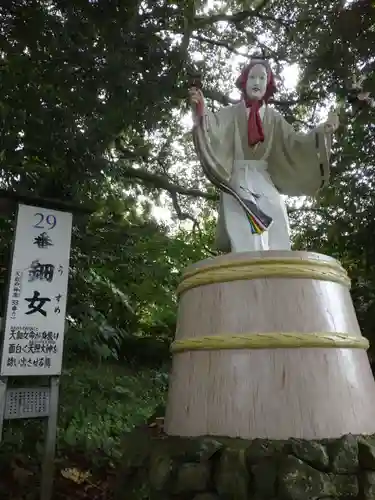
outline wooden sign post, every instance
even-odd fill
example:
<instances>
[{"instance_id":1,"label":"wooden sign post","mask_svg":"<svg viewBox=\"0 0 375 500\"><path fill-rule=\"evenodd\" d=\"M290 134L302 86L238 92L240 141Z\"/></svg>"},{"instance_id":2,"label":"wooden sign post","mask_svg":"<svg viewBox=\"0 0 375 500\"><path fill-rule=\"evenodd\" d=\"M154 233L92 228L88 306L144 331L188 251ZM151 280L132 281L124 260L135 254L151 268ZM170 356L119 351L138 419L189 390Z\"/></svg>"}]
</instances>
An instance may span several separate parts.
<instances>
[{"instance_id":1,"label":"wooden sign post","mask_svg":"<svg viewBox=\"0 0 375 500\"><path fill-rule=\"evenodd\" d=\"M71 238L72 224L72 213L66 210L58 210L22 203L18 203L17 218L10 275L8 289L6 313L3 328L3 338L0 362L0 442L4 419L47 418L45 453L42 469L41 500L47 500L51 498L53 482L53 464L54 460L58 409L59 382L62 366ZM8 388L9 377L19 379L32 376L46 377L48 385L41 387Z\"/></svg>"}]
</instances>

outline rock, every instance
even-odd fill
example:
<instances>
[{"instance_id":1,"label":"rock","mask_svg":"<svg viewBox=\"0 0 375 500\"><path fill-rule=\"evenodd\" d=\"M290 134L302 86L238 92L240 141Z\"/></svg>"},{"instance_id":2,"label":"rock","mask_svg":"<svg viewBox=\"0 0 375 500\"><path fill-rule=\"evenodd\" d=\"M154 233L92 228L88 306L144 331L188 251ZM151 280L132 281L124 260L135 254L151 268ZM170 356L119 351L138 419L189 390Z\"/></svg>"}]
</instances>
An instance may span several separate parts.
<instances>
[{"instance_id":1,"label":"rock","mask_svg":"<svg viewBox=\"0 0 375 500\"><path fill-rule=\"evenodd\" d=\"M265 439L255 439L249 443L246 453L248 463L250 466L255 464L267 457L273 456L282 452L285 442L283 441L276 441Z\"/></svg>"},{"instance_id":2,"label":"rock","mask_svg":"<svg viewBox=\"0 0 375 500\"><path fill-rule=\"evenodd\" d=\"M370 439L361 438L358 442L358 446L359 460L360 466L364 469L375 470L375 441Z\"/></svg>"},{"instance_id":3,"label":"rock","mask_svg":"<svg viewBox=\"0 0 375 500\"><path fill-rule=\"evenodd\" d=\"M276 494L277 465L277 461L270 458L266 458L257 464L251 467L252 477L252 491L261 498L273 498Z\"/></svg>"},{"instance_id":4,"label":"rock","mask_svg":"<svg viewBox=\"0 0 375 500\"><path fill-rule=\"evenodd\" d=\"M330 459L331 468L332 472L341 474L357 472L359 467L358 450L358 440L352 435L346 435L341 438L331 442L328 445L328 452Z\"/></svg>"},{"instance_id":5,"label":"rock","mask_svg":"<svg viewBox=\"0 0 375 500\"><path fill-rule=\"evenodd\" d=\"M373 500L375 497L375 472L363 472L360 479L360 488L361 498L364 500Z\"/></svg>"},{"instance_id":6,"label":"rock","mask_svg":"<svg viewBox=\"0 0 375 500\"><path fill-rule=\"evenodd\" d=\"M201 445L198 454L200 460L202 461L211 459L215 454L223 448L223 444L220 442L214 439L208 438L204 438L206 439L201 440Z\"/></svg>"},{"instance_id":7,"label":"rock","mask_svg":"<svg viewBox=\"0 0 375 500\"><path fill-rule=\"evenodd\" d=\"M177 494L181 493L202 492L208 489L210 478L211 469L210 465L207 461L206 463L187 463L183 464L178 468L177 475L173 489L173 493Z\"/></svg>"},{"instance_id":8,"label":"rock","mask_svg":"<svg viewBox=\"0 0 375 500\"><path fill-rule=\"evenodd\" d=\"M138 498L141 491L145 494L150 494L147 472L142 469L135 469L133 473L127 476L121 477L114 486L113 497L111 497L115 500L119 500L130 499ZM164 495L163 500L167 500Z\"/></svg>"},{"instance_id":9,"label":"rock","mask_svg":"<svg viewBox=\"0 0 375 500\"><path fill-rule=\"evenodd\" d=\"M151 437L149 432L144 428L135 428L132 432L126 433L122 440L121 445L123 452L122 473L126 474L127 470L130 470L134 468L138 468L143 466L148 458L151 448Z\"/></svg>"},{"instance_id":10,"label":"rock","mask_svg":"<svg viewBox=\"0 0 375 500\"><path fill-rule=\"evenodd\" d=\"M363 476L367 482L367 483L375 486L375 472L365 472L364 471ZM375 496L374 497L375 499Z\"/></svg>"},{"instance_id":11,"label":"rock","mask_svg":"<svg viewBox=\"0 0 375 500\"><path fill-rule=\"evenodd\" d=\"M220 500L220 499L216 494L212 493L201 493L197 495L195 495L193 500Z\"/></svg>"},{"instance_id":12,"label":"rock","mask_svg":"<svg viewBox=\"0 0 375 500\"><path fill-rule=\"evenodd\" d=\"M153 448L159 450L161 454L169 455L173 459L178 459L191 462L198 462L208 460L222 448L223 444L215 439L207 438L186 438L174 436L168 436L168 438L155 439L153 443Z\"/></svg>"},{"instance_id":13,"label":"rock","mask_svg":"<svg viewBox=\"0 0 375 500\"><path fill-rule=\"evenodd\" d=\"M281 460L280 467L278 474L278 498L285 500L315 500L327 497L334 496L335 492L330 476L326 473L317 470L293 456L289 455Z\"/></svg>"},{"instance_id":14,"label":"rock","mask_svg":"<svg viewBox=\"0 0 375 500\"><path fill-rule=\"evenodd\" d=\"M246 458L246 447L245 443L243 448L238 448L234 449L230 448L226 448L222 453L219 460L215 477L215 486L220 498L224 498L227 500L248 500L249 496L250 475L247 469Z\"/></svg>"},{"instance_id":15,"label":"rock","mask_svg":"<svg viewBox=\"0 0 375 500\"><path fill-rule=\"evenodd\" d=\"M335 490L335 496L340 498L344 497L346 499L357 498L359 491L358 478L354 475L330 475L333 486Z\"/></svg>"},{"instance_id":16,"label":"rock","mask_svg":"<svg viewBox=\"0 0 375 500\"><path fill-rule=\"evenodd\" d=\"M298 458L304 462L319 470L324 471L328 469L329 465L329 456L326 447L318 442L299 439L291 439L288 444L288 446L290 449L290 453Z\"/></svg>"},{"instance_id":17,"label":"rock","mask_svg":"<svg viewBox=\"0 0 375 500\"><path fill-rule=\"evenodd\" d=\"M155 453L151 456L149 474L149 480L151 488L156 491L160 491L168 489L172 479L173 469L173 462L169 456L165 455L160 455Z\"/></svg>"},{"instance_id":18,"label":"rock","mask_svg":"<svg viewBox=\"0 0 375 500\"><path fill-rule=\"evenodd\" d=\"M157 491L153 490L147 493L148 497L147 495L146 497L144 491L140 490L140 492L138 492L137 496L129 497L125 496L120 500L136 500L140 499L155 500L171 500L172 497L168 495L163 491Z\"/></svg>"},{"instance_id":19,"label":"rock","mask_svg":"<svg viewBox=\"0 0 375 500\"><path fill-rule=\"evenodd\" d=\"M143 488L144 490L144 485L148 483L148 473L146 469L149 462L150 454L152 447L152 439L150 433L147 429L147 426L140 426L125 434L122 439L121 443L121 447L123 451L122 456L121 463L118 470L115 487L114 498L121 500L125 497L130 498Z\"/></svg>"}]
</instances>

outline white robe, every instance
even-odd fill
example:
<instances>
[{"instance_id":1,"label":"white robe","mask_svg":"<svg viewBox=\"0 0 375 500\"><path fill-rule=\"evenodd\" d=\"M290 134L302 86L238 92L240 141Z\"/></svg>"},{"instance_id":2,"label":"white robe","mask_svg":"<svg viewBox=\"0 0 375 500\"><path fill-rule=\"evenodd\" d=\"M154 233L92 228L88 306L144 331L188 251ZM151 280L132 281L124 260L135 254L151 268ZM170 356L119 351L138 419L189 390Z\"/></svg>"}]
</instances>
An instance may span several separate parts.
<instances>
[{"instance_id":1,"label":"white robe","mask_svg":"<svg viewBox=\"0 0 375 500\"><path fill-rule=\"evenodd\" d=\"M238 252L261 250L289 250L291 246L288 216L284 200L281 194L298 195L312 195L329 180L329 159L330 141L321 127L307 134L297 133L273 107L262 106L260 113L264 129L265 141L253 147L249 146L247 140L247 122L248 112L242 100L239 104L223 108L215 114L205 110L204 125L214 152L222 167L220 175L225 177L240 196L256 202L260 209L274 219L271 227L260 235L251 233L249 221L244 211L235 199L227 193L221 194L217 232L217 245L220 250Z\"/></svg>"}]
</instances>

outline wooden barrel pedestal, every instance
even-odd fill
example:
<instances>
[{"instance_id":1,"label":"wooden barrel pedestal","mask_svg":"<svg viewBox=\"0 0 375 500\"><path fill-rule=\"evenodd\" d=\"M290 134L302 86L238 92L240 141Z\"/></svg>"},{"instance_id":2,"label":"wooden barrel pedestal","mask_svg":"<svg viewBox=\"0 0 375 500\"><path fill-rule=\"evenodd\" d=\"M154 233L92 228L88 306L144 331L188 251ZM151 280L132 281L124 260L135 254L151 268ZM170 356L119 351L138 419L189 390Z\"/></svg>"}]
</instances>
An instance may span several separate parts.
<instances>
[{"instance_id":1,"label":"wooden barrel pedestal","mask_svg":"<svg viewBox=\"0 0 375 500\"><path fill-rule=\"evenodd\" d=\"M164 431L169 435L188 436L224 436L251 439L257 438L286 439L291 437L307 439L335 438L347 434L375 434L375 385L367 354L368 342L361 334L350 295L350 281L345 271L335 259L319 254L307 252L270 251L229 254L196 263L187 269L179 289L179 307L176 339L172 345L173 361Z\"/></svg>"}]
</instances>

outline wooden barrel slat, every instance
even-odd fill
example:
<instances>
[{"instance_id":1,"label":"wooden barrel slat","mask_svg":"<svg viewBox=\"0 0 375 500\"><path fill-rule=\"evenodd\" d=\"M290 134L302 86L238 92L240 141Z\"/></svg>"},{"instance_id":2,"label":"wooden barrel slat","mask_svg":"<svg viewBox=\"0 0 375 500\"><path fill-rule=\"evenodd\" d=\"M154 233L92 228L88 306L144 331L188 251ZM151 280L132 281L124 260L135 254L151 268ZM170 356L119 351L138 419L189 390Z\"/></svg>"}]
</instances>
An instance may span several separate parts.
<instances>
[{"instance_id":1,"label":"wooden barrel slat","mask_svg":"<svg viewBox=\"0 0 375 500\"><path fill-rule=\"evenodd\" d=\"M246 254L230 254L198 263L188 268L182 281L175 346L191 343L195 348L174 352L165 426L167 434L185 436L213 435L229 437L286 439L292 437L308 439L333 438L347 433L370 434L375 432L375 385L366 351L367 343L361 334L349 290L349 279L337 260L318 254L303 252L253 252ZM301 342L304 334L311 346L320 336L333 343L331 347L299 347L235 348L235 342L225 348L219 347L236 339L268 336L273 346L279 337L293 337L293 331ZM324 269L329 268L335 281L315 278L319 275L315 269L321 265ZM212 276L217 269L230 271L221 273L227 280L205 283L205 276ZM263 277L249 277L257 267L273 271ZM283 272L293 266L307 270L304 276L291 272L284 277ZM336 347L346 336L354 347ZM218 344L214 349L204 348L204 343ZM246 278L237 273L239 268L245 269ZM198 279L191 288L192 279ZM238 274L233 280L232 271Z\"/></svg>"}]
</instances>

